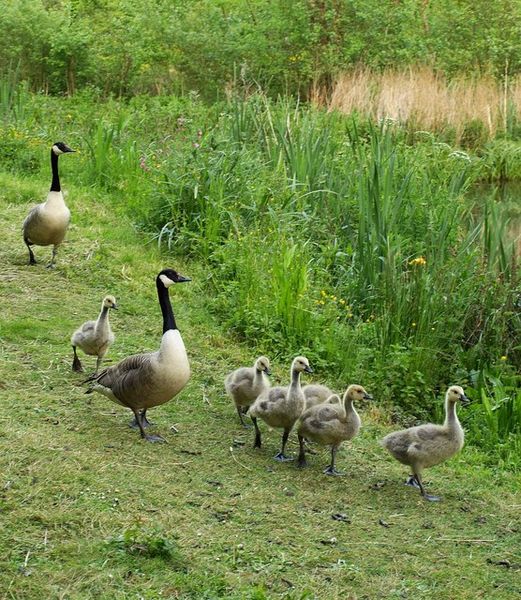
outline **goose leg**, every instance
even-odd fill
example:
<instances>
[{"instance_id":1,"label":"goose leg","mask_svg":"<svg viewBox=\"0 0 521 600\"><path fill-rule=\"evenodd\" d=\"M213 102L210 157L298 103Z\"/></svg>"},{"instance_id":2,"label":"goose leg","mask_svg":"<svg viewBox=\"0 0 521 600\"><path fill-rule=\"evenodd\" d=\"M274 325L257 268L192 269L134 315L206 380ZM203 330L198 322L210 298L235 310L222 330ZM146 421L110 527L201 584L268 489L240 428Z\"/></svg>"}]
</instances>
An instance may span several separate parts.
<instances>
[{"instance_id":1,"label":"goose leg","mask_svg":"<svg viewBox=\"0 0 521 600\"><path fill-rule=\"evenodd\" d=\"M283 433L282 440L282 444L281 451L274 457L276 461L277 460L282 462L295 460L291 457L289 457L285 455L285 450L290 431L291 430L290 428L286 428Z\"/></svg>"},{"instance_id":2,"label":"goose leg","mask_svg":"<svg viewBox=\"0 0 521 600\"><path fill-rule=\"evenodd\" d=\"M137 409L133 410L140 432L142 438L149 442L165 442L166 440L159 435L155 435L147 434L145 431L142 419L142 414Z\"/></svg>"},{"instance_id":3,"label":"goose leg","mask_svg":"<svg viewBox=\"0 0 521 600\"><path fill-rule=\"evenodd\" d=\"M419 473L415 473L414 476L418 484L421 494L425 500L433 502L437 502L441 500L442 499L438 496L427 494L423 485L422 481L421 476Z\"/></svg>"},{"instance_id":4,"label":"goose leg","mask_svg":"<svg viewBox=\"0 0 521 600\"><path fill-rule=\"evenodd\" d=\"M72 370L76 372L83 372L84 370L80 360L77 355L76 346L72 346L74 354L74 356L72 366Z\"/></svg>"},{"instance_id":5,"label":"goose leg","mask_svg":"<svg viewBox=\"0 0 521 600\"><path fill-rule=\"evenodd\" d=\"M322 472L325 474L335 476L339 476L343 475L343 473L335 469L336 454L338 449L338 446L334 445L331 447L331 462L329 466Z\"/></svg>"},{"instance_id":6,"label":"goose leg","mask_svg":"<svg viewBox=\"0 0 521 600\"><path fill-rule=\"evenodd\" d=\"M255 435L254 448L261 448L261 434L260 430L258 426L257 419L256 417L252 417L252 421L254 425L255 431Z\"/></svg>"},{"instance_id":7,"label":"goose leg","mask_svg":"<svg viewBox=\"0 0 521 600\"><path fill-rule=\"evenodd\" d=\"M30 244L27 238L24 238L24 241L27 246L29 253L29 265L33 265L37 264L34 254L30 246Z\"/></svg>"},{"instance_id":8,"label":"goose leg","mask_svg":"<svg viewBox=\"0 0 521 600\"><path fill-rule=\"evenodd\" d=\"M144 428L146 428L154 425L153 423L149 421L146 417L146 413L147 409L143 409L141 412L142 424ZM140 427L135 417L129 424L129 428L130 427L134 429L139 429Z\"/></svg>"},{"instance_id":9,"label":"goose leg","mask_svg":"<svg viewBox=\"0 0 521 600\"><path fill-rule=\"evenodd\" d=\"M238 405L236 407L237 411L242 427L246 429L249 429L250 427L244 420L244 408Z\"/></svg>"},{"instance_id":10,"label":"goose leg","mask_svg":"<svg viewBox=\"0 0 521 600\"><path fill-rule=\"evenodd\" d=\"M53 269L55 268L55 264L57 252L57 246L53 246L51 261L47 266L48 269Z\"/></svg>"},{"instance_id":11,"label":"goose leg","mask_svg":"<svg viewBox=\"0 0 521 600\"><path fill-rule=\"evenodd\" d=\"M300 435L298 435L299 443L300 448L299 453L297 465L299 468L303 468L307 467L307 463L305 453L306 443L305 438Z\"/></svg>"}]
</instances>

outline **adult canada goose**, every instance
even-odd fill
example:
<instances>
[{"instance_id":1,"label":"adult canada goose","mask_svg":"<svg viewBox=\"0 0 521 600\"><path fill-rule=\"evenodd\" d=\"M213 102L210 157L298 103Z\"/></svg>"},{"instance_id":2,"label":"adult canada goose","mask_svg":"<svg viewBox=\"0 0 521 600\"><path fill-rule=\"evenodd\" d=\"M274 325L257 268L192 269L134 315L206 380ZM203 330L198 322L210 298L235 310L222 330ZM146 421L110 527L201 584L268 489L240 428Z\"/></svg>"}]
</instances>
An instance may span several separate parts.
<instances>
[{"instance_id":1,"label":"adult canada goose","mask_svg":"<svg viewBox=\"0 0 521 600\"><path fill-rule=\"evenodd\" d=\"M300 382L300 376L303 371L309 373L313 372L306 357L298 356L293 361L291 367L291 384L287 387L275 387L265 390L250 407L249 414L252 419L256 431L254 448L261 448L261 434L257 422L257 418L262 418L269 426L283 429L282 444L281 451L275 456L276 460L282 461L293 460L285 455L286 444L290 431L306 406Z\"/></svg>"},{"instance_id":2,"label":"adult canada goose","mask_svg":"<svg viewBox=\"0 0 521 600\"><path fill-rule=\"evenodd\" d=\"M239 418L243 427L248 427L244 420L243 414L260 394L270 387L270 383L267 376L270 375L270 363L268 358L264 356L260 356L256 360L253 367L245 367L239 368L229 374L226 378L224 384L227 392L234 402L236 407Z\"/></svg>"},{"instance_id":3,"label":"adult canada goose","mask_svg":"<svg viewBox=\"0 0 521 600\"><path fill-rule=\"evenodd\" d=\"M29 251L29 264L33 266L36 262L31 246L35 245L44 246L53 245L52 256L48 268L54 267L58 247L64 239L70 220L70 212L65 203L61 189L58 168L58 157L62 154L76 152L63 142L56 142L51 149L51 157L52 179L50 190L44 203L39 204L30 211L23 224L22 228L24 241Z\"/></svg>"},{"instance_id":4,"label":"adult canada goose","mask_svg":"<svg viewBox=\"0 0 521 600\"><path fill-rule=\"evenodd\" d=\"M327 401L309 408L302 414L298 428L298 434L300 449L298 461L298 466L303 467L307 466L305 454L304 438L309 439L324 445L331 445L331 463L323 472L328 475L342 475L335 467L336 452L343 441L352 439L358 434L361 424L360 418L354 407L354 401L373 399L361 385L350 385L347 389L341 402L339 395L332 395Z\"/></svg>"},{"instance_id":5,"label":"adult canada goose","mask_svg":"<svg viewBox=\"0 0 521 600\"><path fill-rule=\"evenodd\" d=\"M159 273L156 279L157 292L163 318L163 334L159 351L133 355L110 367L104 369L98 374L94 374L85 381L91 385L86 393L99 392L115 402L132 410L142 438L152 442L165 441L159 436L146 434L145 428L148 424L146 417L147 409L168 402L184 388L190 376L190 367L184 344L176 323L167 288L176 283L191 281L170 268Z\"/></svg>"},{"instance_id":6,"label":"adult canada goose","mask_svg":"<svg viewBox=\"0 0 521 600\"><path fill-rule=\"evenodd\" d=\"M109 309L118 309L115 297L108 294L103 300L100 313L96 321L88 321L82 324L80 328L75 331L71 338L71 342L74 355L72 366L73 371L82 372L83 368L81 362L78 358L76 348L80 347L87 355L97 355L96 369L95 373L97 373L102 360L109 347L114 341L115 338L110 326L109 319Z\"/></svg>"},{"instance_id":7,"label":"adult canada goose","mask_svg":"<svg viewBox=\"0 0 521 600\"><path fill-rule=\"evenodd\" d=\"M412 468L412 474L405 483L419 489L423 497L429 501L440 501L439 497L426 493L422 481L422 473L423 469L439 464L459 452L464 444L464 433L456 413L456 405L458 401L465 403L470 401L460 386L452 386L447 389L445 400L445 420L443 425L429 424L422 425L391 433L384 437L381 443L388 452L396 459L403 464L408 465Z\"/></svg>"},{"instance_id":8,"label":"adult canada goose","mask_svg":"<svg viewBox=\"0 0 521 600\"><path fill-rule=\"evenodd\" d=\"M319 384L308 384L302 388L304 395L306 403L306 410L312 407L325 402L335 393L325 385Z\"/></svg>"}]
</instances>

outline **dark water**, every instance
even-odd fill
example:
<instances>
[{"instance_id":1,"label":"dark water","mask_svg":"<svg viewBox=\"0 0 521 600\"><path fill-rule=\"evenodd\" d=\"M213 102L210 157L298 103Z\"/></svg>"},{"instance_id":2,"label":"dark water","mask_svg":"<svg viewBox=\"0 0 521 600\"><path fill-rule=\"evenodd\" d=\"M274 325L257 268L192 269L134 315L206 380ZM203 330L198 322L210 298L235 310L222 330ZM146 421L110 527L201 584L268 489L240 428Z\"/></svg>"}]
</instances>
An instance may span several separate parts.
<instances>
[{"instance_id":1,"label":"dark water","mask_svg":"<svg viewBox=\"0 0 521 600\"><path fill-rule=\"evenodd\" d=\"M521 181L516 181L500 184L481 183L474 186L468 191L467 196L474 214L479 214L488 202L494 202L496 207L500 207L501 214L508 222L506 229L509 238L514 241L518 250L518 255L521 254Z\"/></svg>"}]
</instances>

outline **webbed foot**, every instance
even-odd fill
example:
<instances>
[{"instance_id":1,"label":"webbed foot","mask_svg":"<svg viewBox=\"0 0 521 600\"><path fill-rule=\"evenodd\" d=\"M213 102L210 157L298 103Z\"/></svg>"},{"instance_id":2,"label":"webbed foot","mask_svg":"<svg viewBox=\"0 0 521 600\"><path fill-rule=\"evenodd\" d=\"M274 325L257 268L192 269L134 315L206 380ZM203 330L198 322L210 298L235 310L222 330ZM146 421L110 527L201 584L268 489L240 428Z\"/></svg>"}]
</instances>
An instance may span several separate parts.
<instances>
[{"instance_id":1,"label":"webbed foot","mask_svg":"<svg viewBox=\"0 0 521 600\"><path fill-rule=\"evenodd\" d=\"M284 454L281 452L280 452L276 455L275 455L274 459L280 462L287 462L292 461L295 459L293 457L289 457Z\"/></svg>"},{"instance_id":2,"label":"webbed foot","mask_svg":"<svg viewBox=\"0 0 521 600\"><path fill-rule=\"evenodd\" d=\"M343 472L339 471L335 468L330 465L323 471L323 475L324 474L332 476L343 476L344 474Z\"/></svg>"},{"instance_id":3,"label":"webbed foot","mask_svg":"<svg viewBox=\"0 0 521 600\"><path fill-rule=\"evenodd\" d=\"M441 501L442 498L438 496L429 494L423 494L423 498L427 501L432 502L437 502Z\"/></svg>"},{"instance_id":4,"label":"webbed foot","mask_svg":"<svg viewBox=\"0 0 521 600\"><path fill-rule=\"evenodd\" d=\"M147 442L156 443L166 443L166 441L162 436L158 435L149 434L144 437L144 438Z\"/></svg>"},{"instance_id":5,"label":"webbed foot","mask_svg":"<svg viewBox=\"0 0 521 600\"><path fill-rule=\"evenodd\" d=\"M420 489L420 487L414 475L410 475L412 476L409 476L405 483L405 485L407 485L413 487L417 489Z\"/></svg>"},{"instance_id":6,"label":"webbed foot","mask_svg":"<svg viewBox=\"0 0 521 600\"><path fill-rule=\"evenodd\" d=\"M84 369L82 365L80 360L76 357L77 358L74 358L72 365L72 370L76 372L84 372Z\"/></svg>"}]
</instances>

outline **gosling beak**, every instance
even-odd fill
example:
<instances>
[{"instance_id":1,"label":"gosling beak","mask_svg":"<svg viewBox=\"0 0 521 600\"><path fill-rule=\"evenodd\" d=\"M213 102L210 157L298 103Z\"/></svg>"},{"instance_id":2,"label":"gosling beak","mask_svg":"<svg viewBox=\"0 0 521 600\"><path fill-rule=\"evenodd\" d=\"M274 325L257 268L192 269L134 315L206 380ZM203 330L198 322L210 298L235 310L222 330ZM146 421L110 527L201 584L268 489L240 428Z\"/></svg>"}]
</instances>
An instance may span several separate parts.
<instances>
[{"instance_id":1,"label":"gosling beak","mask_svg":"<svg viewBox=\"0 0 521 600\"><path fill-rule=\"evenodd\" d=\"M313 373L313 369L311 367L307 366L304 369L305 372L309 373Z\"/></svg>"},{"instance_id":2,"label":"gosling beak","mask_svg":"<svg viewBox=\"0 0 521 600\"><path fill-rule=\"evenodd\" d=\"M119 309L117 308L119 308L117 304L113 304L112 307L112 309L117 310Z\"/></svg>"},{"instance_id":3,"label":"gosling beak","mask_svg":"<svg viewBox=\"0 0 521 600\"><path fill-rule=\"evenodd\" d=\"M271 370L268 368L267 368L263 371L267 374L266 375L270 376L271 374Z\"/></svg>"},{"instance_id":4,"label":"gosling beak","mask_svg":"<svg viewBox=\"0 0 521 600\"><path fill-rule=\"evenodd\" d=\"M178 274L178 276L176 280L176 283L190 282L191 280L191 278Z\"/></svg>"},{"instance_id":5,"label":"gosling beak","mask_svg":"<svg viewBox=\"0 0 521 600\"><path fill-rule=\"evenodd\" d=\"M471 403L471 399L465 395L464 395L462 396L461 397L461 401L462 405L469 405L467 404Z\"/></svg>"},{"instance_id":6,"label":"gosling beak","mask_svg":"<svg viewBox=\"0 0 521 600\"><path fill-rule=\"evenodd\" d=\"M363 398L365 400L373 400L373 396L367 393L364 393Z\"/></svg>"}]
</instances>

